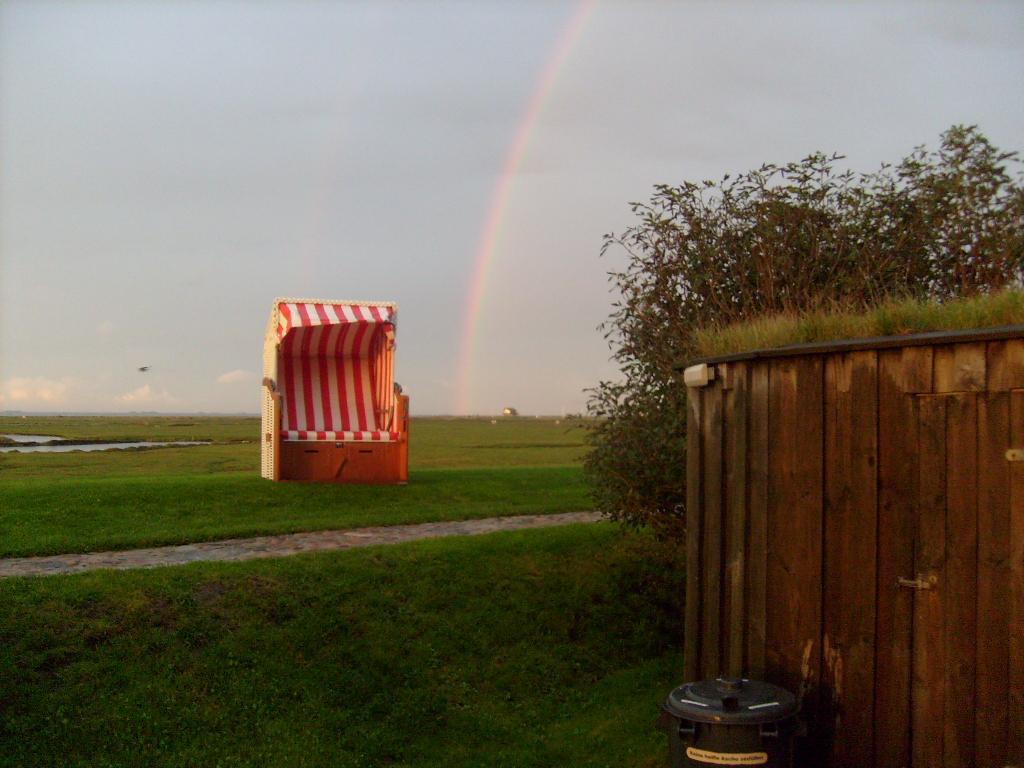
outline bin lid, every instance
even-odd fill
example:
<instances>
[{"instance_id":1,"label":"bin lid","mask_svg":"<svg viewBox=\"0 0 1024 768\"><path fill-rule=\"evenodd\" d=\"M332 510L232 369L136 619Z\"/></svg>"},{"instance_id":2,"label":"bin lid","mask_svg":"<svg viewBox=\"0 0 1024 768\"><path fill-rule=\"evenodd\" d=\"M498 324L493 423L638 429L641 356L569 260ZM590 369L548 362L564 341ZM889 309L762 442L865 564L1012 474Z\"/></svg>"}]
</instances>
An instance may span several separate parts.
<instances>
[{"instance_id":1,"label":"bin lid","mask_svg":"<svg viewBox=\"0 0 1024 768\"><path fill-rule=\"evenodd\" d=\"M782 720L796 713L798 709L798 703L793 693L769 683L739 678L721 677L717 679L683 684L668 694L663 706L666 711L679 718L697 722L735 724L750 724L767 723Z\"/></svg>"}]
</instances>

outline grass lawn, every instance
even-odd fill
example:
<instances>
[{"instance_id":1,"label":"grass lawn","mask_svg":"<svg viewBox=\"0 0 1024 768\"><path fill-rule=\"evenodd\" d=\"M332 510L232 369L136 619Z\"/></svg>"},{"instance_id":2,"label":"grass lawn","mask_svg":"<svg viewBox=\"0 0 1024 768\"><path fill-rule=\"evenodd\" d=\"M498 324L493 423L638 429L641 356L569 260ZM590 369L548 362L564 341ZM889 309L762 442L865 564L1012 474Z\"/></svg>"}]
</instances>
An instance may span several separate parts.
<instances>
[{"instance_id":1,"label":"grass lawn","mask_svg":"<svg viewBox=\"0 0 1024 768\"><path fill-rule=\"evenodd\" d=\"M409 486L341 486L267 482L258 477L259 447L255 442L226 442L255 438L259 421L239 418L121 417L7 417L0 419L0 433L52 434L79 439L209 439L220 441L210 446L98 452L0 454L0 480L3 502L0 508L0 557L127 548L296 531L590 509L591 503L577 462L584 451L583 429L550 419L479 420L475 419L416 419L412 423L411 470Z\"/></svg>"},{"instance_id":2,"label":"grass lawn","mask_svg":"<svg viewBox=\"0 0 1024 768\"><path fill-rule=\"evenodd\" d=\"M0 766L466 766L659 766L666 756L663 738L652 726L659 700L678 680L679 597L683 578L677 554L644 537L602 523L235 564L201 564L157 570L0 581Z\"/></svg>"},{"instance_id":3,"label":"grass lawn","mask_svg":"<svg viewBox=\"0 0 1024 768\"><path fill-rule=\"evenodd\" d=\"M80 475L166 472L259 471L260 420L254 417L68 416L0 416L0 434L45 434L70 439L126 441L161 440L208 440L229 445L199 448L63 454L26 454L0 453L0 478L15 476L53 477L56 473ZM577 423L560 419L520 417L491 419L426 417L412 419L410 429L410 469L578 465L585 453L584 430ZM133 457L131 462L123 461L125 454Z\"/></svg>"},{"instance_id":4,"label":"grass lawn","mask_svg":"<svg viewBox=\"0 0 1024 768\"><path fill-rule=\"evenodd\" d=\"M422 470L412 473L408 486L384 486L272 483L248 473L196 475L165 475L49 480L3 480L3 506L0 510L0 556L8 556L119 549L288 532L581 510L589 508L589 500L580 469L573 467L456 470Z\"/></svg>"}]
</instances>

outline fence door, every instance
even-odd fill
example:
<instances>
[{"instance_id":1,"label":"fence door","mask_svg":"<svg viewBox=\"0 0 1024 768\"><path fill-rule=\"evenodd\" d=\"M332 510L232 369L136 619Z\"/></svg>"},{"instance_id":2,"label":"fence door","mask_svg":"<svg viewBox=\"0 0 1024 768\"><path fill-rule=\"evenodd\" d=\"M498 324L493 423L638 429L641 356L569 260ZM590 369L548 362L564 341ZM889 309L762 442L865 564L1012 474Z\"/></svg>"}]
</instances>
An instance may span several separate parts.
<instances>
[{"instance_id":1,"label":"fence door","mask_svg":"<svg viewBox=\"0 0 1024 768\"><path fill-rule=\"evenodd\" d=\"M968 392L918 396L919 489L914 572L901 575L893 588L913 593L913 624L911 710L913 764L914 768L1024 765L1024 669L1024 571L1024 390L997 392Z\"/></svg>"}]
</instances>

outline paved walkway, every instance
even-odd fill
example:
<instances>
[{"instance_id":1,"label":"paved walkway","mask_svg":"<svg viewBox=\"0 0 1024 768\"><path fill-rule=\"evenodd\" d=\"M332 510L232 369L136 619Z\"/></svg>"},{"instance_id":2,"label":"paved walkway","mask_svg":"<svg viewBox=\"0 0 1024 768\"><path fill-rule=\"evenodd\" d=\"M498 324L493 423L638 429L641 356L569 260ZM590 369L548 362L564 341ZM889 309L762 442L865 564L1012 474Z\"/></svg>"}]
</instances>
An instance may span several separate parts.
<instances>
[{"instance_id":1,"label":"paved walkway","mask_svg":"<svg viewBox=\"0 0 1024 768\"><path fill-rule=\"evenodd\" d=\"M0 559L0 578L19 576L37 576L78 573L91 570L147 568L176 565L204 561L235 561L286 556L306 552L349 549L384 544L392 544L422 539L485 534L493 532L594 522L600 519L600 512L576 512L544 515L527 515L403 525L320 531L227 540L143 549L34 557Z\"/></svg>"}]
</instances>

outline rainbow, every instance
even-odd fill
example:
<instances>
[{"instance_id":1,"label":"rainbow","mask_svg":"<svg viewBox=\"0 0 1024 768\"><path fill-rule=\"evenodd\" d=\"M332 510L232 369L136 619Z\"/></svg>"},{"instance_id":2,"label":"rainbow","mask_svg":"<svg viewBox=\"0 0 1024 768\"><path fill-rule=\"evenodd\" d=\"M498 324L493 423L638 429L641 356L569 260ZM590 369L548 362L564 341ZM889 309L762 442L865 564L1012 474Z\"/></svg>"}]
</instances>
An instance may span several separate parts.
<instances>
[{"instance_id":1,"label":"rainbow","mask_svg":"<svg viewBox=\"0 0 1024 768\"><path fill-rule=\"evenodd\" d=\"M470 392L480 310L487 283L487 278L501 233L503 216L507 208L513 183L526 154L530 139L539 120L543 107L560 71L578 38L597 0L579 0L559 37L528 101L492 193L488 210L476 250L472 274L467 293L463 317L456 385L456 414L468 414L470 410Z\"/></svg>"}]
</instances>

